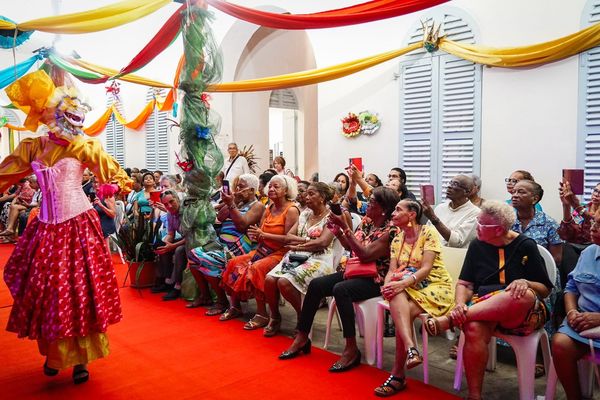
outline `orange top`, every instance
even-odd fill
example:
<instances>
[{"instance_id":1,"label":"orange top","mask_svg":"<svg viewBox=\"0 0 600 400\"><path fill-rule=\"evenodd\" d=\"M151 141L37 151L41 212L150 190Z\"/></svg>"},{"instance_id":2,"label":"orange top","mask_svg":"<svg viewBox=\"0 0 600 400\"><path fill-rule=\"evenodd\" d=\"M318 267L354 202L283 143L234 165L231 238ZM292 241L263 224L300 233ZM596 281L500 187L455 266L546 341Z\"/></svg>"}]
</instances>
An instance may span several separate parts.
<instances>
[{"instance_id":1,"label":"orange top","mask_svg":"<svg viewBox=\"0 0 600 400\"><path fill-rule=\"evenodd\" d=\"M265 217L261 226L261 230L265 233L273 234L278 235L284 235L288 232L285 231L285 222L287 214L290 208L295 206L295 202L289 202L285 209L280 214L276 216L272 215L271 211L272 205L267 208L265 212ZM266 239L262 242L272 250L277 250L283 247L285 245L283 243Z\"/></svg>"}]
</instances>

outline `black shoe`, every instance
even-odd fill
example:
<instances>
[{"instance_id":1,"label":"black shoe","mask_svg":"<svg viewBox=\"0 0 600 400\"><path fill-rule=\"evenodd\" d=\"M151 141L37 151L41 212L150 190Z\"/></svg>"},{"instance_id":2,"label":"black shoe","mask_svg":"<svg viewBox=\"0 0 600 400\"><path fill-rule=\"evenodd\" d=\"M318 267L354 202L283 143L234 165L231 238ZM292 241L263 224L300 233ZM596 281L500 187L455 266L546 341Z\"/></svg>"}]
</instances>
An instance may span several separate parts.
<instances>
[{"instance_id":1,"label":"black shoe","mask_svg":"<svg viewBox=\"0 0 600 400\"><path fill-rule=\"evenodd\" d=\"M45 375L48 376L56 376L59 372L59 370L57 369L52 368L48 367L47 362L48 361L46 361L43 366L43 370Z\"/></svg>"},{"instance_id":2,"label":"black shoe","mask_svg":"<svg viewBox=\"0 0 600 400\"><path fill-rule=\"evenodd\" d=\"M81 384L87 382L89 379L89 373L85 366L83 365L77 365L73 368L73 372L72 376L74 384Z\"/></svg>"},{"instance_id":3,"label":"black shoe","mask_svg":"<svg viewBox=\"0 0 600 400\"><path fill-rule=\"evenodd\" d=\"M306 343L299 349L293 352L287 351L287 350L281 353L278 358L281 360L285 360L294 358L298 356L301 352L308 354L311 352L311 341L309 338Z\"/></svg>"},{"instance_id":4,"label":"black shoe","mask_svg":"<svg viewBox=\"0 0 600 400\"><path fill-rule=\"evenodd\" d=\"M164 301L175 300L179 298L181 294L181 290L179 289L171 289L167 294L162 297L163 302Z\"/></svg>"},{"instance_id":5,"label":"black shoe","mask_svg":"<svg viewBox=\"0 0 600 400\"><path fill-rule=\"evenodd\" d=\"M157 285L156 285L151 288L151 293L159 293L168 292L173 289L173 285L169 285L165 283L161 283Z\"/></svg>"},{"instance_id":6,"label":"black shoe","mask_svg":"<svg viewBox=\"0 0 600 400\"><path fill-rule=\"evenodd\" d=\"M360 365L361 359L361 355L360 351L358 351L356 357L349 364L343 365L339 362L339 361L335 363L329 368L329 372L335 372L333 373L343 372L349 370L354 367Z\"/></svg>"}]
</instances>

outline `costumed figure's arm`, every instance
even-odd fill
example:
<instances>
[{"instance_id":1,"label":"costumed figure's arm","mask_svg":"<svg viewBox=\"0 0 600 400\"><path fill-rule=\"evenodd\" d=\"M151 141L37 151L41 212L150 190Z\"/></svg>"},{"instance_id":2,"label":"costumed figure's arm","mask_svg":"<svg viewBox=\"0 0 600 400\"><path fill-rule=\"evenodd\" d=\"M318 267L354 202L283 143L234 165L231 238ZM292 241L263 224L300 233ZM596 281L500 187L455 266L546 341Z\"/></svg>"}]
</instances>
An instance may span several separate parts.
<instances>
[{"instance_id":1,"label":"costumed figure's arm","mask_svg":"<svg viewBox=\"0 0 600 400\"><path fill-rule=\"evenodd\" d=\"M86 165L94 174L100 183L116 183L122 191L128 192L132 189L133 182L115 159L104 151L100 142L94 139L89 139L84 141L83 145L78 150L79 154L77 154L78 159Z\"/></svg>"},{"instance_id":2,"label":"costumed figure's arm","mask_svg":"<svg viewBox=\"0 0 600 400\"><path fill-rule=\"evenodd\" d=\"M39 140L31 138L27 138L22 141L15 150L0 163L0 193L5 192L13 184L17 182L21 179L33 173L30 163L34 160L34 156L38 150Z\"/></svg>"}]
</instances>

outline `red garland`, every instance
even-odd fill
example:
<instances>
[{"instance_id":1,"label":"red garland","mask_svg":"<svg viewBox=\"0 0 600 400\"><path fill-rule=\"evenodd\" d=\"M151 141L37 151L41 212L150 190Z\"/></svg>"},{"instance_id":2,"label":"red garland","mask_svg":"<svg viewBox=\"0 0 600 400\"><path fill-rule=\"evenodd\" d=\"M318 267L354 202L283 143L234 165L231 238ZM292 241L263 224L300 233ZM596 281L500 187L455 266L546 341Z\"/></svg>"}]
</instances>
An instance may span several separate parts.
<instances>
[{"instance_id":1,"label":"red garland","mask_svg":"<svg viewBox=\"0 0 600 400\"><path fill-rule=\"evenodd\" d=\"M349 113L347 117L346 117L341 120L342 124L342 134L348 138L356 136L360 134L361 125L359 119L357 115L353 113Z\"/></svg>"}]
</instances>

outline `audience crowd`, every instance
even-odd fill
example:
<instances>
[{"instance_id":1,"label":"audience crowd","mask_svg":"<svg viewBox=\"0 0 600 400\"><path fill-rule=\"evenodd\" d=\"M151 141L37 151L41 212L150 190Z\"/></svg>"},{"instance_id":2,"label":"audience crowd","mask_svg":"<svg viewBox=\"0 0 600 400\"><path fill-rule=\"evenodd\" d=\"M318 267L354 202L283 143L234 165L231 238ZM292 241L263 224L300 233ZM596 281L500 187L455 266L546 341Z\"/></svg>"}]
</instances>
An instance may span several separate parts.
<instances>
[{"instance_id":1,"label":"audience crowd","mask_svg":"<svg viewBox=\"0 0 600 400\"><path fill-rule=\"evenodd\" d=\"M150 242L156 258L156 280L151 292L162 293L164 301L180 299L186 275L196 283L198 291L187 307L207 306L206 315L225 321L243 317L241 302L255 299L255 315L242 326L247 330L261 329L265 338L279 334L282 323L280 309L283 299L296 311L294 341L278 357L284 361L311 352L310 334L315 314L325 298L334 297L339 312L346 344L340 358L328 369L332 372L343 372L361 363L361 353L357 345L353 303L381 296L388 301L396 338L396 355L390 377L373 391L377 396L386 397L406 389L405 371L420 365L424 359L412 337L413 320L423 314L426 329L432 336L457 327L465 335L464 362L470 399L481 399L488 344L495 330L525 336L544 326L551 336L554 364L569 399L581 399L576 363L594 347L600 348L600 339L589 341L585 332L600 325L600 280L595 272L600 259L600 184L593 189L590 203L584 204L573 192L569 181L562 180L558 192L564 210L560 224L542 210L543 188L527 170L513 171L505 180L510 199L502 202L481 198L482 181L477 175L458 174L444 184L444 196L435 205L409 191L406 171L398 167L391 168L386 180L351 165L338 173L331 182L320 182L317 175L306 181L294 175L281 156L275 157L272 169L253 175L235 143L228 145L228 156L211 199L217 216L214 222L217 238L203 246L187 249L180 222L180 211L186 195L182 176L135 168L125 169L134 181L132 192L120 193L115 185L96 185L92 172L85 170L81 186L100 217L107 245L124 224L147 224L158 233ZM0 238L3 243L15 242L29 219L34 218L43 201L35 175L25 178L0 197ZM443 257L443 247L465 248L467 253L457 282L452 281ZM556 280L552 282L538 246L547 249L556 263Z\"/></svg>"}]
</instances>

